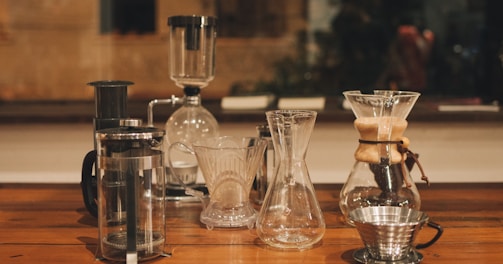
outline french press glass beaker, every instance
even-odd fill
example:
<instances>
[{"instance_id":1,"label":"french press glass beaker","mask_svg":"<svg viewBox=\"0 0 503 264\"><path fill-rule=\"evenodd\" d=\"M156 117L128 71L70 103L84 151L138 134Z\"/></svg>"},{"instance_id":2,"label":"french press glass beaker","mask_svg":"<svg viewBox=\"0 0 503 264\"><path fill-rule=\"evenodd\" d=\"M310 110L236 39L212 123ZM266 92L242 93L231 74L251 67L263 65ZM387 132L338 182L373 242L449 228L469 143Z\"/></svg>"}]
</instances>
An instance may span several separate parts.
<instances>
[{"instance_id":1,"label":"french press glass beaker","mask_svg":"<svg viewBox=\"0 0 503 264\"><path fill-rule=\"evenodd\" d=\"M164 131L149 127L122 126L120 127L100 130L96 132L98 177L97 181L98 191L98 216L99 240L102 257L114 261L147 260L163 254L165 239L165 173L162 147Z\"/></svg>"}]
</instances>

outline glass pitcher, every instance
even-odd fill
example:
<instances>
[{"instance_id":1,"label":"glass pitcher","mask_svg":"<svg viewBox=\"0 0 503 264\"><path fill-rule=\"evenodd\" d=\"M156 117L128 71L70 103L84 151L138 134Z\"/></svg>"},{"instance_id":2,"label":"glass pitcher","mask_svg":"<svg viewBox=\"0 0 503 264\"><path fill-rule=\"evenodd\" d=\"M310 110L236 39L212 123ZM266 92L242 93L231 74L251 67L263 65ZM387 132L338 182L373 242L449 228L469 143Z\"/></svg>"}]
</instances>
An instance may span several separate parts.
<instances>
[{"instance_id":1,"label":"glass pitcher","mask_svg":"<svg viewBox=\"0 0 503 264\"><path fill-rule=\"evenodd\" d=\"M402 136L408 124L406 118L420 95L415 92L378 90L371 94L363 94L359 91L347 91L343 93L345 97L350 103L356 118L354 125L360 134L359 145L355 153L356 161L340 194L340 208L348 223L352 224L348 217L349 212L358 208L372 206L402 206L419 210L421 205L420 196L415 184L410 175L409 170L414 163L408 163L409 153L408 148L409 140Z\"/></svg>"}]
</instances>

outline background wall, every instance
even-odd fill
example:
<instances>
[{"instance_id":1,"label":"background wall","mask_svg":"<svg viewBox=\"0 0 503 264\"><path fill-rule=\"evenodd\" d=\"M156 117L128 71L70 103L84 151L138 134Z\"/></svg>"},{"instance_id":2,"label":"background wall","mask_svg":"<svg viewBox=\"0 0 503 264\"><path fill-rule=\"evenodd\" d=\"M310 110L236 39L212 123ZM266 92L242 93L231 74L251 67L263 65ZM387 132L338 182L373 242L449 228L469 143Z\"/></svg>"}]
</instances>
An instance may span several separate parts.
<instances>
[{"instance_id":1,"label":"background wall","mask_svg":"<svg viewBox=\"0 0 503 264\"><path fill-rule=\"evenodd\" d=\"M293 91L310 94L340 95L340 90L386 88L393 84L403 90L420 90L426 95L462 97L481 97L486 102L503 101L503 74L502 63L498 56L503 50L503 0L395 0L373 1L311 0L183 0L97 0L89 1L67 0L0 0L0 101L19 100L90 100L93 96L92 89L86 86L86 82L105 79L127 79L136 83L131 89L131 98L158 98L183 93L169 78L167 17L175 15L218 15L221 28L217 42L216 77L203 92L203 98L219 98L228 94L237 81L254 86L259 81L263 89L291 95ZM127 24L134 24L132 17L154 17L155 30L146 32L131 30L123 32L115 27L109 32L102 33L104 23L116 16L99 14L119 13L119 3L156 5L146 16L137 8L127 8ZM112 8L101 8L113 2Z\"/></svg>"},{"instance_id":2,"label":"background wall","mask_svg":"<svg viewBox=\"0 0 503 264\"><path fill-rule=\"evenodd\" d=\"M99 1L57 0L0 0L0 100L76 100L93 98L93 89L87 87L86 83L94 80L121 79L133 81L137 84L131 87L131 98L156 98L173 94L182 94L182 89L175 86L169 77L168 50L169 46L167 18L174 15L215 15L214 5L205 0L190 0L178 1L156 0L156 32L149 34L100 34ZM203 92L203 96L210 98L219 98L227 94L232 84L237 81L267 79L271 77L270 65L280 58L291 52L295 44L295 37L293 33L305 25L299 14L302 0L289 0L285 11L288 15L284 35L280 37L270 38L217 38L216 77Z\"/></svg>"}]
</instances>

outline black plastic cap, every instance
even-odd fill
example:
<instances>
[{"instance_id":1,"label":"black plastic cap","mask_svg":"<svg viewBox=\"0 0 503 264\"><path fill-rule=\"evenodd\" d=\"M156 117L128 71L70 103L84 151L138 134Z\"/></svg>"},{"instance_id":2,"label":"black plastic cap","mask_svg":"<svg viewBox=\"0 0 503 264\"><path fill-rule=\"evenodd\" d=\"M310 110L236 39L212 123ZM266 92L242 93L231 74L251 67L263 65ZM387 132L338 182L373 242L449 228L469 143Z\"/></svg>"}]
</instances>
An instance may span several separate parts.
<instances>
[{"instance_id":1,"label":"black plastic cap","mask_svg":"<svg viewBox=\"0 0 503 264\"><path fill-rule=\"evenodd\" d=\"M201 89L200 87L194 86L185 86L184 89L184 94L187 96L195 96L199 94Z\"/></svg>"},{"instance_id":2,"label":"black plastic cap","mask_svg":"<svg viewBox=\"0 0 503 264\"><path fill-rule=\"evenodd\" d=\"M211 27L216 26L217 19L216 17L206 16L198 16L195 15L191 16L172 16L168 18L168 20L167 24L170 26L178 27L197 26L202 26L200 25Z\"/></svg>"}]
</instances>

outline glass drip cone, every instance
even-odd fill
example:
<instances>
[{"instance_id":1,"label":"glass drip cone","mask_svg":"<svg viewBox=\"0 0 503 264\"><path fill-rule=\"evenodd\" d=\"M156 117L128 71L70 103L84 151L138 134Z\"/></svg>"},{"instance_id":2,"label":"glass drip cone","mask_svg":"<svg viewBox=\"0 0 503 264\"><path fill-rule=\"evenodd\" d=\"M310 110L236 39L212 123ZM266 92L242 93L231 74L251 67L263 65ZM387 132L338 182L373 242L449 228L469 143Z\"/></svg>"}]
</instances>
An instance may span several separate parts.
<instances>
[{"instance_id":1,"label":"glass drip cone","mask_svg":"<svg viewBox=\"0 0 503 264\"><path fill-rule=\"evenodd\" d=\"M261 139L252 137L237 137L225 136L200 140L193 143L193 148L207 185L210 196L210 200L208 204L201 213L200 219L210 230L214 227L241 227L246 226L251 229L255 225L256 219L256 212L249 199L252 184L265 149L267 142Z\"/></svg>"}]
</instances>

